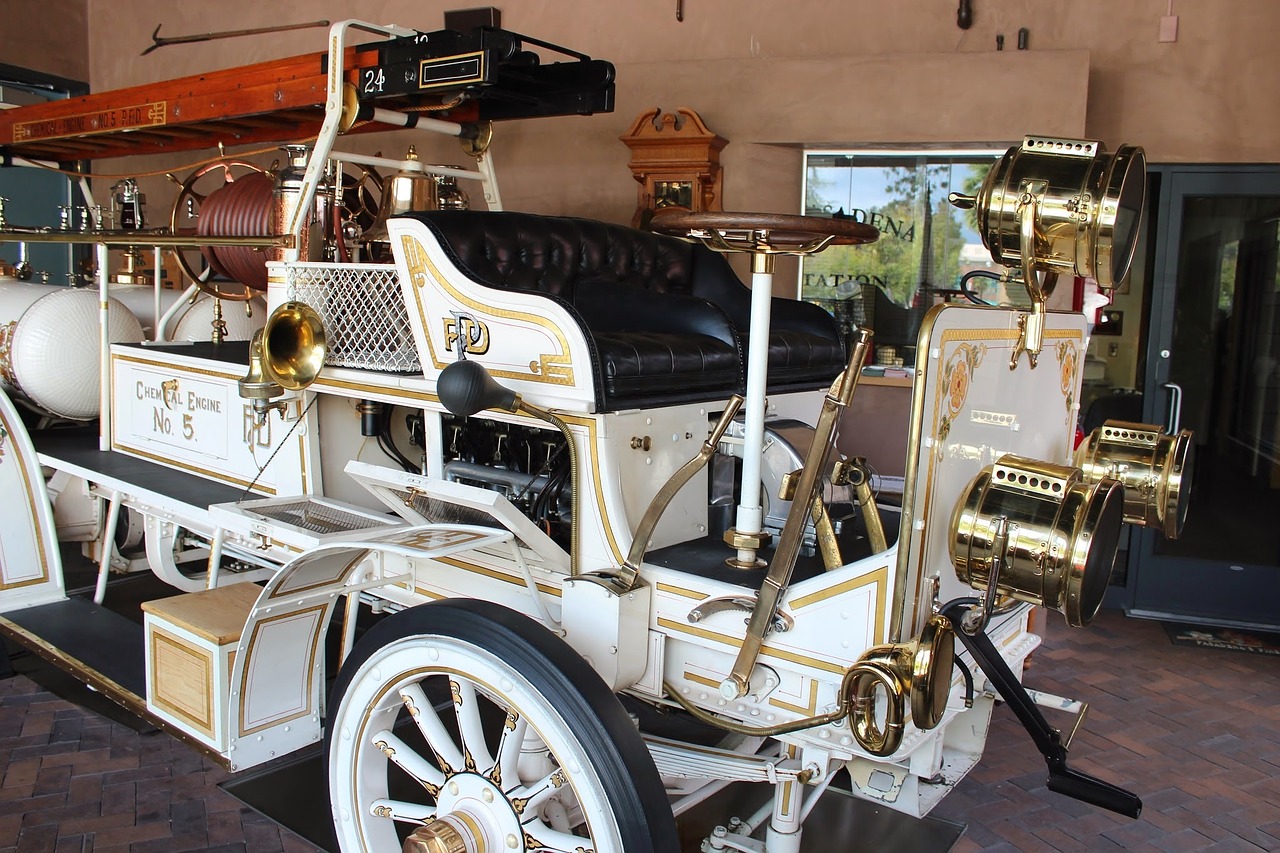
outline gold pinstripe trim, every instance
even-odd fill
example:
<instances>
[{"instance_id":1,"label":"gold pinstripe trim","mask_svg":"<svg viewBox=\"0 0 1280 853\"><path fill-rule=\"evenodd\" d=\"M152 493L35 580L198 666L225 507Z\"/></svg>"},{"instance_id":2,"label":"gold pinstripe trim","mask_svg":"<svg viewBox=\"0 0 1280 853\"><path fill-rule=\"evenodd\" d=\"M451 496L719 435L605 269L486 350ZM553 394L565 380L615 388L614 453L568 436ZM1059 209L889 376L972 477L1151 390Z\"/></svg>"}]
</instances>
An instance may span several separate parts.
<instances>
[{"instance_id":1,"label":"gold pinstripe trim","mask_svg":"<svg viewBox=\"0 0 1280 853\"><path fill-rule=\"evenodd\" d=\"M769 698L768 704L778 708L796 713L803 716L812 716L816 714L818 691L818 681L809 678L809 694L807 707L792 703L776 698Z\"/></svg>"},{"instance_id":2,"label":"gold pinstripe trim","mask_svg":"<svg viewBox=\"0 0 1280 853\"><path fill-rule=\"evenodd\" d=\"M214 675L216 668L214 657L221 650L215 645L212 651L195 645L190 641L172 634L153 624L150 639L150 676L152 687L151 698L155 705L182 720L211 740L216 738L215 721ZM174 692L160 693L161 673L159 667L159 655L162 646L168 647L172 652L183 655L189 664L200 667L204 704L203 714L199 715L180 704L181 699ZM183 685L189 689L192 685Z\"/></svg>"},{"instance_id":3,"label":"gold pinstripe trim","mask_svg":"<svg viewBox=\"0 0 1280 853\"><path fill-rule=\"evenodd\" d=\"M113 447L120 450L148 459L163 465L178 468L204 477L248 489L251 481L185 463L135 448L113 438ZM274 487L265 485L260 481L254 484L254 490L270 496L276 495L277 491Z\"/></svg>"},{"instance_id":4,"label":"gold pinstripe trim","mask_svg":"<svg viewBox=\"0 0 1280 853\"><path fill-rule=\"evenodd\" d=\"M438 355L420 292L419 276L429 275L439 287L455 300L467 307L489 316L525 322L547 331L560 345L560 353L540 354L538 362L531 363L529 373L501 370L490 370L493 377L571 386L575 384L569 344L563 330L546 319L535 314L497 308L490 304L483 304L463 294L453 286L446 276L442 275L417 237L413 235L402 235L401 242L410 276L409 284L429 351L428 355L436 369L442 369L446 365Z\"/></svg>"},{"instance_id":5,"label":"gold pinstripe trim","mask_svg":"<svg viewBox=\"0 0 1280 853\"><path fill-rule=\"evenodd\" d=\"M434 561L449 565L458 569L508 583L527 590L527 586L522 578L506 574L491 568L474 563L467 562L451 557L432 557ZM535 585L539 591L553 597L560 598L562 594L560 589L540 582L535 581ZM415 588L421 590L420 586L415 583Z\"/></svg>"},{"instance_id":6,"label":"gold pinstripe trim","mask_svg":"<svg viewBox=\"0 0 1280 853\"><path fill-rule=\"evenodd\" d=\"M325 616L333 608L331 602L282 613L256 622L246 649L245 660L250 662L263 627L277 621L305 616L309 614L318 614L312 624L311 648L306 661L307 670L305 691L306 701L303 709L288 716L262 723L252 728L245 728L247 694L246 685L242 684L238 705L239 732L228 732L229 741L236 736L243 737L296 720L313 712L311 701L314 690L314 681L317 669L314 665L320 640L326 635L328 622ZM250 668L246 665L244 670L247 675Z\"/></svg>"},{"instance_id":7,"label":"gold pinstripe trim","mask_svg":"<svg viewBox=\"0 0 1280 853\"><path fill-rule=\"evenodd\" d=\"M707 594L699 591L691 590L665 583L656 583L656 589L660 592L665 592L685 598L696 600L701 600L706 598Z\"/></svg>"},{"instance_id":8,"label":"gold pinstripe trim","mask_svg":"<svg viewBox=\"0 0 1280 853\"><path fill-rule=\"evenodd\" d=\"M827 672L842 674L846 671L844 666L788 651L764 646L761 651L761 656L770 657ZM689 626L661 616L658 620L659 626L675 632L703 638L735 647L741 646L741 638L715 632L699 627Z\"/></svg>"},{"instance_id":9,"label":"gold pinstripe trim","mask_svg":"<svg viewBox=\"0 0 1280 853\"><path fill-rule=\"evenodd\" d=\"M35 526L36 546L41 571L39 577L13 583L0 583L0 591L37 585L49 581L50 575L48 560L49 537L40 510L39 497L34 490L24 455L19 453L12 425L0 409L0 420L12 451L11 459L17 467L23 486L27 503ZM38 466L39 462L38 457L28 460ZM0 455L0 464L3 464L5 457Z\"/></svg>"},{"instance_id":10,"label":"gold pinstripe trim","mask_svg":"<svg viewBox=\"0 0 1280 853\"><path fill-rule=\"evenodd\" d=\"M879 643L884 637L888 587L889 567L885 565L871 572L814 593L794 599L789 603L789 607L795 611L826 601L850 591L873 585L877 587L874 596L874 635Z\"/></svg>"},{"instance_id":11,"label":"gold pinstripe trim","mask_svg":"<svg viewBox=\"0 0 1280 853\"><path fill-rule=\"evenodd\" d=\"M176 372L206 376L228 380L240 380L240 376L231 373L164 362L127 355L113 353L112 357L114 361L128 362L158 368L167 373L172 373Z\"/></svg>"},{"instance_id":12,"label":"gold pinstripe trim","mask_svg":"<svg viewBox=\"0 0 1280 853\"><path fill-rule=\"evenodd\" d=\"M687 670L683 674L683 678L688 681L715 689L718 691L719 687L719 682L711 678L693 673Z\"/></svg>"},{"instance_id":13,"label":"gold pinstripe trim","mask_svg":"<svg viewBox=\"0 0 1280 853\"><path fill-rule=\"evenodd\" d=\"M380 386L322 376L312 384L311 388L329 388L349 390L358 392L373 396L379 395L416 400L425 402L440 403L437 394L398 387Z\"/></svg>"}]
</instances>

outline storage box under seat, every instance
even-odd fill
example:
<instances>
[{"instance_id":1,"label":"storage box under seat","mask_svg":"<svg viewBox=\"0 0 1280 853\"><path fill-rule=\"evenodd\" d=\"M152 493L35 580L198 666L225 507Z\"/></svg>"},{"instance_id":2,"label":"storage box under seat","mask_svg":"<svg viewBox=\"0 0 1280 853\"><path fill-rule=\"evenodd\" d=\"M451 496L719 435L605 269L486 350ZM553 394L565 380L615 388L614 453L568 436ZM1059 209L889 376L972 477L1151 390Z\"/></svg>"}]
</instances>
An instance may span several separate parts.
<instances>
[{"instance_id":1,"label":"storage box under seat","mask_svg":"<svg viewBox=\"0 0 1280 853\"><path fill-rule=\"evenodd\" d=\"M144 611L147 707L151 713L223 755L228 751L227 723L230 670L243 627L262 589L254 583L241 583L142 603Z\"/></svg>"}]
</instances>

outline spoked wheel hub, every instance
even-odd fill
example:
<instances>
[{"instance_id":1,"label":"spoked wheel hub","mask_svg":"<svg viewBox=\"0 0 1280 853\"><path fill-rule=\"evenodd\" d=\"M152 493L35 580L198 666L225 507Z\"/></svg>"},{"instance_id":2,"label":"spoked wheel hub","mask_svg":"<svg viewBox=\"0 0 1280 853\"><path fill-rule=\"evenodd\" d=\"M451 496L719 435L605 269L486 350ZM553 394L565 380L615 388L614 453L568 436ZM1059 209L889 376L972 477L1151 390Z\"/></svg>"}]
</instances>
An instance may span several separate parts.
<instances>
[{"instance_id":1,"label":"spoked wheel hub","mask_svg":"<svg viewBox=\"0 0 1280 853\"><path fill-rule=\"evenodd\" d=\"M335 686L326 739L329 787L336 837L344 853L666 853L680 846L662 781L635 726L621 704L580 655L550 631L526 617L495 604L472 600L445 600L395 613L371 628L349 656Z\"/></svg>"},{"instance_id":2,"label":"spoked wheel hub","mask_svg":"<svg viewBox=\"0 0 1280 853\"><path fill-rule=\"evenodd\" d=\"M517 809L523 809L523 801L511 802L491 779L475 773L458 773L448 780L438 793L436 817L410 834L403 847L403 853L481 853L485 851L523 851L527 848Z\"/></svg>"}]
</instances>

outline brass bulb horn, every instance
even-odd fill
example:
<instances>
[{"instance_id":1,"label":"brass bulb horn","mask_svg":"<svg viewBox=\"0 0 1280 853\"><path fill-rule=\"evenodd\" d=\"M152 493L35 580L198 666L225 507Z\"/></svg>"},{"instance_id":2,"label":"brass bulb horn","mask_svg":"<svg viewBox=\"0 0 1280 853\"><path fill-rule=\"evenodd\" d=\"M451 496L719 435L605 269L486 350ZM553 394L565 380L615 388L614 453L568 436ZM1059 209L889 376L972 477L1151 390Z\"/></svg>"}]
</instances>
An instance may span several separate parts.
<instances>
[{"instance_id":1,"label":"brass bulb horn","mask_svg":"<svg viewBox=\"0 0 1280 853\"><path fill-rule=\"evenodd\" d=\"M853 667L850 688L853 700L852 728L859 745L874 756L889 756L898 749L903 738L909 700L910 720L921 730L931 730L941 722L950 692L954 659L954 632L947 618L935 615L927 622L917 638L909 643L886 644L868 649ZM886 701L882 722L877 698L883 691Z\"/></svg>"},{"instance_id":2,"label":"brass bulb horn","mask_svg":"<svg viewBox=\"0 0 1280 853\"><path fill-rule=\"evenodd\" d=\"M290 300L273 311L263 328L256 332L250 344L249 371L239 382L239 395L252 401L255 414L263 418L271 409L285 410L283 401L269 402L287 390L301 390L314 382L323 366L327 352L326 334L320 316L306 303Z\"/></svg>"},{"instance_id":3,"label":"brass bulb horn","mask_svg":"<svg viewBox=\"0 0 1280 853\"><path fill-rule=\"evenodd\" d=\"M1090 483L1078 469L1007 454L982 470L968 485L957 502L951 519L950 552L959 580L987 592L989 602L997 593L1060 611L1073 627L1087 626L1102 603L1114 559L1123 520L1124 486L1107 476Z\"/></svg>"},{"instance_id":4,"label":"brass bulb horn","mask_svg":"<svg viewBox=\"0 0 1280 853\"><path fill-rule=\"evenodd\" d=\"M1112 478L1124 484L1124 520L1133 524L1155 528L1171 539L1177 539L1186 520L1194 459L1192 432L1184 430L1174 435L1166 434L1162 426L1107 420L1102 426L1095 429L1076 451L1075 462L1088 482L1097 482L1105 478Z\"/></svg>"}]
</instances>

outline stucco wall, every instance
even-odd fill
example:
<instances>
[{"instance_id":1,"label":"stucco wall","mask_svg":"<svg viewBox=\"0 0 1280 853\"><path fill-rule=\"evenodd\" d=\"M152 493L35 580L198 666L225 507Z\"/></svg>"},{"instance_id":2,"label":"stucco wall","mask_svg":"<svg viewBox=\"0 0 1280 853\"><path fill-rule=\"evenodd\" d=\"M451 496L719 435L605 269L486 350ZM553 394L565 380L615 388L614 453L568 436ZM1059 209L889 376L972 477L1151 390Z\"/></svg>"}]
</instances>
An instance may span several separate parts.
<instances>
[{"instance_id":1,"label":"stucco wall","mask_svg":"<svg viewBox=\"0 0 1280 853\"><path fill-rule=\"evenodd\" d=\"M657 0L525 0L502 8L504 25L614 62L618 69L617 109L613 114L509 123L499 127L493 150L507 208L629 221L636 201L625 148L617 139L642 109L690 107L731 144L723 152L725 208L790 211L798 209L804 144L839 146L891 142L1015 142L1026 132L1078 135L1145 145L1151 162L1280 162L1280 112L1273 108L1280 56L1271 43L1280 21L1280 3L1270 0L1174 0L1181 28L1176 44L1158 44L1157 31L1168 0L1069 0L974 0L975 23L967 32L955 26L955 3L888 0L685 0L685 20L677 23L674 4ZM247 0L176 4L163 0L88 0L90 84L98 91L323 49L324 31L316 29L164 48L139 58L158 22L168 36L348 17L358 11L340 0L264 3ZM442 25L444 9L469 6L440 0L370 0L357 9L364 20L433 29ZM347 147L399 156L408 142L402 136L380 135L348 143ZM463 163L453 141L415 142L425 160ZM173 187L154 179L144 186L158 215ZM1015 51L1018 28L1028 28L1030 51ZM179 172L197 157L155 163ZM141 170L134 162L99 165L115 171ZM793 266L782 265L779 282L793 278ZM996 33L1005 34L1005 52L995 52Z\"/></svg>"},{"instance_id":2,"label":"stucco wall","mask_svg":"<svg viewBox=\"0 0 1280 853\"><path fill-rule=\"evenodd\" d=\"M0 63L75 81L88 82L90 78L87 26L88 0L1 0L0 5Z\"/></svg>"},{"instance_id":3,"label":"stucco wall","mask_svg":"<svg viewBox=\"0 0 1280 853\"><path fill-rule=\"evenodd\" d=\"M1280 161L1280 137L1271 81L1280 71L1280 56L1270 41L1280 21L1280 4L1270 0L1203 0L1174 3L1182 24L1177 44L1157 44L1157 28L1167 0L1070 0L975 0L975 25L966 32L955 27L954 4L852 0L685 0L685 21L676 22L673 3L586 0L528 0L503 8L504 25L612 60L618 65L617 111L607 116L529 121L500 127L495 149L507 207L628 221L636 192L626 169L627 151L616 138L643 108L692 106L730 145L725 151L725 203L729 208L797 209L802 144L850 145L880 142L1014 141L1027 131L1084 135L1145 145L1152 162ZM337 0L267 4L238 0L209 4L173 4L163 0L88 0L91 86L101 90L321 49L324 33L314 30L170 47L139 58L157 22L167 36L348 16L353 7ZM358 10L364 19L432 29L441 25L444 9L467 5L431 0L371 0ZM398 154L404 142L382 136L359 146ZM453 143L443 143L428 156L459 161ZM1029 28L1029 52L1014 50L1018 28ZM995 52L995 34L1005 33L1005 52Z\"/></svg>"},{"instance_id":4,"label":"stucco wall","mask_svg":"<svg viewBox=\"0 0 1280 853\"><path fill-rule=\"evenodd\" d=\"M1091 54L1087 132L1113 143L1126 139L1143 142L1155 162L1278 160L1274 84L1280 64L1273 37L1280 23L1280 5L1271 0L1177 0L1172 7L1181 20L1176 44L1157 44L1157 27L1168 0L1069 0L974 0L975 23L967 32L955 27L955 4L890 0L685 0L685 22L676 22L673 3L587 0L523 0L503 8L505 26L562 43L625 66L719 59L764 60L788 57L888 59L871 74L851 77L836 71L804 80L781 80L800 97L816 89L826 110L836 113L852 98L872 97L896 105L903 114L917 113L900 88L920 54L962 56L994 52L996 33L1006 34L1006 51L1013 52L1018 27L1028 27L1031 52L1088 50ZM226 0L217 4L171 3L166 0L88 0L93 86L100 89L315 49L315 31L163 49L141 60L137 56L157 22L171 35L358 15L366 19L431 29L440 25L442 10L470 5L436 0L372 0L357 7L335 0L272 3ZM733 78L713 75L687 81L704 95L695 107L751 112L749 101L724 102L738 92ZM1054 101L1063 82L1049 77L1038 81L1041 100ZM624 83L661 101L665 92L619 75ZM1034 105L1008 98L1004 107L1015 116ZM917 127L939 133L932 116L916 114ZM6 0L4 8L37 6L32 0ZM1011 84L1022 72L1011 64L1004 79ZM951 79L943 72L935 84L946 88ZM56 1L39 7L83 5Z\"/></svg>"}]
</instances>

